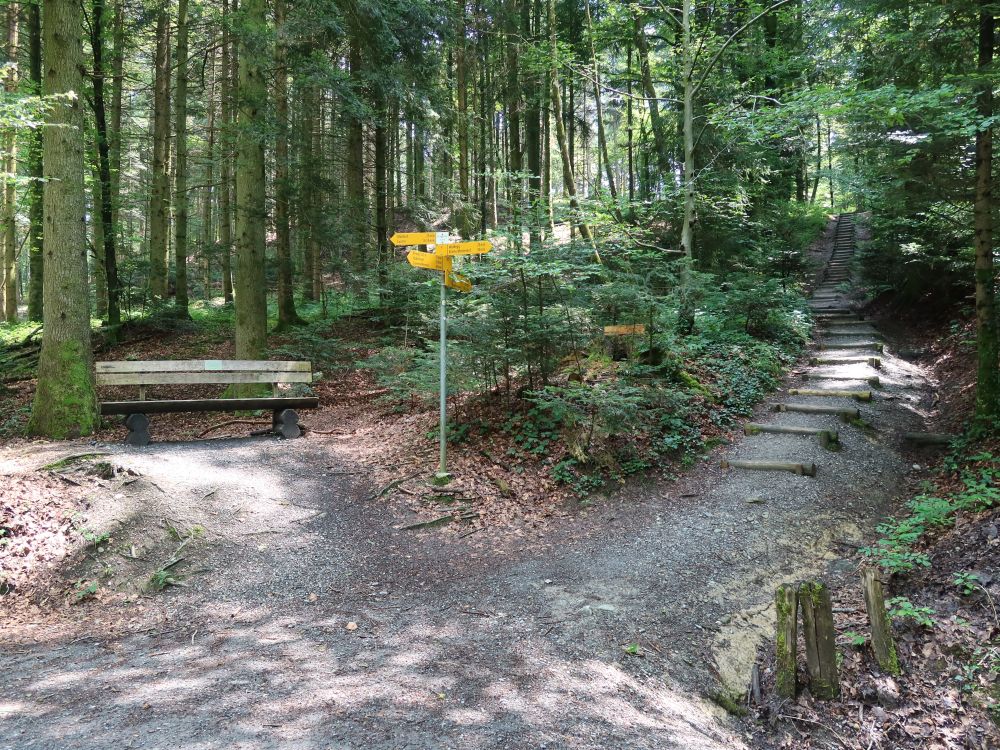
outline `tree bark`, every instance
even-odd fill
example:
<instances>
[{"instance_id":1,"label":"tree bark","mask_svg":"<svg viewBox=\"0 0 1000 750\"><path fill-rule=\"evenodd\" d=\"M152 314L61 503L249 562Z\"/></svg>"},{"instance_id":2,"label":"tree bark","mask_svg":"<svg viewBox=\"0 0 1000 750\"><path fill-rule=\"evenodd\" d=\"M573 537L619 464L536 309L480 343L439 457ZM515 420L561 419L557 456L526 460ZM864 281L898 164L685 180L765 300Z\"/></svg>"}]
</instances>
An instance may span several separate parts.
<instances>
[{"instance_id":1,"label":"tree bark","mask_svg":"<svg viewBox=\"0 0 1000 750\"><path fill-rule=\"evenodd\" d=\"M572 220L576 222L582 238L591 243L595 242L590 228L583 219L577 194L577 189L562 111L561 93L559 87L557 35L556 34L556 20L554 0L547 1L551 63L551 85L550 96L556 128L557 139L562 159L564 188L569 197Z\"/></svg>"},{"instance_id":2,"label":"tree bark","mask_svg":"<svg viewBox=\"0 0 1000 750\"><path fill-rule=\"evenodd\" d=\"M274 94L276 102L277 135L275 149L275 226L276 242L278 327L282 329L302 322L295 309L293 289L289 207L290 201L289 144L288 57L287 31L284 27L286 22L286 0L274 0L275 22L278 38L275 54L275 81Z\"/></svg>"},{"instance_id":3,"label":"tree bark","mask_svg":"<svg viewBox=\"0 0 1000 750\"><path fill-rule=\"evenodd\" d=\"M106 291L104 317L111 339L116 339L121 320L120 313L120 287L117 263L117 242L113 208L115 200L112 190L111 160L105 96L104 35L104 18L105 0L94 0L92 7L91 45L94 57L94 71L93 75L95 127L98 162L98 184L95 188L96 209L99 213L102 246L100 256L103 262L103 280Z\"/></svg>"},{"instance_id":4,"label":"tree bark","mask_svg":"<svg viewBox=\"0 0 1000 750\"><path fill-rule=\"evenodd\" d=\"M17 236L16 235L16 199L17 141L14 128L4 138L4 151L3 168L7 177L4 181L2 218L3 270L3 306L4 320L15 323L18 318ZM5 23L6 29L6 49L7 59L16 62L6 80L5 87L8 94L13 95L19 84L19 72L17 66L19 43L19 23L20 9L18 3L12 2L7 8Z\"/></svg>"},{"instance_id":5,"label":"tree bark","mask_svg":"<svg viewBox=\"0 0 1000 750\"><path fill-rule=\"evenodd\" d=\"M215 177L216 141L216 94L218 77L216 70L216 52L214 48L209 54L207 64L209 76L207 110L207 140L205 158L205 185L202 198L201 257L203 280L202 298L206 301L211 300L212 272L211 260L215 246L215 231L213 209L215 190L214 181ZM213 34L209 40L210 46L214 47L215 38Z\"/></svg>"},{"instance_id":6,"label":"tree bark","mask_svg":"<svg viewBox=\"0 0 1000 750\"><path fill-rule=\"evenodd\" d=\"M45 186L44 191L45 257L43 340L29 430L31 434L61 439L91 434L98 426L98 406L95 388L88 299L84 185L84 118L79 94L82 90L84 63L81 40L82 20L80 3L62 0L44 0L45 95L71 95L54 104L47 116L43 136Z\"/></svg>"},{"instance_id":7,"label":"tree bark","mask_svg":"<svg viewBox=\"0 0 1000 750\"><path fill-rule=\"evenodd\" d=\"M235 64L233 52L232 33L230 27L232 15L229 9L229 0L223 0L223 24L221 58L221 83L220 174L220 182L218 194L219 212L219 242L221 257L222 290L224 303L229 305L233 300L232 271L231 263L233 244L232 178L233 120L233 97Z\"/></svg>"},{"instance_id":8,"label":"tree bark","mask_svg":"<svg viewBox=\"0 0 1000 750\"><path fill-rule=\"evenodd\" d=\"M346 177L348 220L347 247L355 269L361 269L365 266L368 234L366 230L367 224L367 209L364 187L364 127L360 116L354 113L348 113L348 120ZM357 81L359 86L363 68L363 62L360 44L357 39L353 39L350 46L349 59L351 76Z\"/></svg>"},{"instance_id":9,"label":"tree bark","mask_svg":"<svg viewBox=\"0 0 1000 750\"><path fill-rule=\"evenodd\" d=\"M996 316L994 263L993 259L992 174L993 142L991 126L978 130L976 137L976 180L974 214L975 240L975 287L978 345L978 377L976 413L979 418L993 418L1000 412L1000 374L998 370L998 357L1000 353L1000 339ZM984 78L977 99L977 109L981 122L993 117L993 97L990 71L994 57L995 25L992 0L980 0L978 61L980 73Z\"/></svg>"},{"instance_id":10,"label":"tree bark","mask_svg":"<svg viewBox=\"0 0 1000 750\"><path fill-rule=\"evenodd\" d=\"M185 319L190 317L188 309L189 302L187 272L188 242L188 217L189 203L187 194L188 174L187 113L187 73L188 39L187 16L188 0L178 0L177 15L175 129L174 239L175 263L175 311L177 316Z\"/></svg>"},{"instance_id":11,"label":"tree bark","mask_svg":"<svg viewBox=\"0 0 1000 750\"><path fill-rule=\"evenodd\" d=\"M681 237L681 249L688 260L693 259L693 227L696 204L694 180L695 176L694 151L695 147L693 123L694 92L693 67L695 52L693 45L691 25L692 0L683 0L682 5L683 52L682 75L683 103L683 139L684 161L683 196L683 215Z\"/></svg>"},{"instance_id":12,"label":"tree bark","mask_svg":"<svg viewBox=\"0 0 1000 750\"><path fill-rule=\"evenodd\" d=\"M522 242L521 206L523 198L522 181L521 108L521 90L519 70L519 40L517 15L518 9L518 0L506 0L505 5L506 24L507 81L506 97L508 132L508 150L511 214L511 221L515 235L514 239L515 247L520 249Z\"/></svg>"},{"instance_id":13,"label":"tree bark","mask_svg":"<svg viewBox=\"0 0 1000 750\"><path fill-rule=\"evenodd\" d=\"M236 169L236 226L237 230L235 291L236 299L236 319L235 354L238 359L256 360L262 358L267 342L267 318L265 276L265 222L266 216L265 193L265 162L264 147L260 137L267 104L267 92L264 74L268 66L267 51L260 43L266 29L266 0L244 0L241 13L243 26L239 35L238 120Z\"/></svg>"},{"instance_id":14,"label":"tree bark","mask_svg":"<svg viewBox=\"0 0 1000 750\"><path fill-rule=\"evenodd\" d=\"M32 130L29 173L31 178L29 190L29 275L28 298L28 320L41 321L43 317L44 242L43 237L43 208L44 194L42 148L42 134L41 129ZM42 55L41 14L40 5L33 3L28 6L29 60L29 75L32 93L39 95L42 91Z\"/></svg>"},{"instance_id":15,"label":"tree bark","mask_svg":"<svg viewBox=\"0 0 1000 750\"><path fill-rule=\"evenodd\" d=\"M614 204L614 212L617 219L621 222L622 218L618 203L618 193L612 165L609 155L606 130L604 121L600 74L593 35L593 25L589 2L584 2L586 16L590 51L593 73L593 91L595 103L599 146L603 159L610 195Z\"/></svg>"},{"instance_id":16,"label":"tree bark","mask_svg":"<svg viewBox=\"0 0 1000 750\"><path fill-rule=\"evenodd\" d=\"M170 82L171 76L169 35L170 31L168 5L167 0L161 0L157 11L156 44L154 66L153 139L151 187L149 210L149 284L151 297L165 299L168 293L168 271L167 267L169 210L169 176L168 171L169 149Z\"/></svg>"}]
</instances>

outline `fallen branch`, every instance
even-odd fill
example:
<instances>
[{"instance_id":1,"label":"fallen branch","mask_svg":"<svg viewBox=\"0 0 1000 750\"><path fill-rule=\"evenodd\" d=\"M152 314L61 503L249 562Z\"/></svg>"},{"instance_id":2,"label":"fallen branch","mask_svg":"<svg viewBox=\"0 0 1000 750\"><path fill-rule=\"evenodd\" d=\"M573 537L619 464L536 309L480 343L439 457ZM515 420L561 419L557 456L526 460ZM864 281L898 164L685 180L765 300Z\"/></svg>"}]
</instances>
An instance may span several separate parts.
<instances>
[{"instance_id":1,"label":"fallen branch","mask_svg":"<svg viewBox=\"0 0 1000 750\"><path fill-rule=\"evenodd\" d=\"M196 436L199 439L203 438L215 430L234 425L240 425L261 426L266 424L270 425L270 422L264 422L257 420L230 420L212 426L206 429Z\"/></svg>"},{"instance_id":2,"label":"fallen branch","mask_svg":"<svg viewBox=\"0 0 1000 750\"><path fill-rule=\"evenodd\" d=\"M382 497L392 490L409 480L418 476L421 472L415 472L411 474L391 482L375 493L368 498L369 503Z\"/></svg>"}]
</instances>

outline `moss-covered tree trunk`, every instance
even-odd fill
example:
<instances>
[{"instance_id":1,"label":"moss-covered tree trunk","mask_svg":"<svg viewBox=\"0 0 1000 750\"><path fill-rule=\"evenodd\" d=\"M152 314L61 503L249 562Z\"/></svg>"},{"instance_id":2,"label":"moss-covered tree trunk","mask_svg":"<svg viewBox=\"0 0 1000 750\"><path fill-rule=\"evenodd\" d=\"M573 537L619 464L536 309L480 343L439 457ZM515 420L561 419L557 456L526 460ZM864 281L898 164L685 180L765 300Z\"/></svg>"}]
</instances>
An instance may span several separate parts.
<instances>
[{"instance_id":1,"label":"moss-covered tree trunk","mask_svg":"<svg viewBox=\"0 0 1000 750\"><path fill-rule=\"evenodd\" d=\"M239 56L236 179L236 268L234 288L236 299L236 358L250 360L261 359L266 346L267 318L265 280L265 169L264 146L261 135L267 102L267 92L264 74L268 64L267 49L260 41L266 37L266 0L245 0L241 6L242 27L239 31Z\"/></svg>"},{"instance_id":2,"label":"moss-covered tree trunk","mask_svg":"<svg viewBox=\"0 0 1000 750\"><path fill-rule=\"evenodd\" d=\"M44 0L44 43L45 71L44 90L47 95L76 93L74 97L61 100L49 111L43 137L45 187L44 200L45 259L43 340L29 430L33 434L62 439L93 433L98 423L98 408L93 370L87 276L87 248L85 227L84 170L85 161L82 102L78 92L82 92L84 63L81 40L83 25L79 3L62 0Z\"/></svg>"},{"instance_id":3,"label":"moss-covered tree trunk","mask_svg":"<svg viewBox=\"0 0 1000 750\"><path fill-rule=\"evenodd\" d=\"M978 368L977 417L994 418L1000 411L1000 373L997 366L1000 361L1000 338L996 316L995 293L995 275L993 257L992 176L993 141L991 127L980 128L976 138L976 182L974 216L975 236L975 282L978 342ZM980 0L979 39L979 67L985 82L980 91L976 102L981 121L988 121L993 115L993 97L989 74L994 55L995 23L991 0Z\"/></svg>"}]
</instances>

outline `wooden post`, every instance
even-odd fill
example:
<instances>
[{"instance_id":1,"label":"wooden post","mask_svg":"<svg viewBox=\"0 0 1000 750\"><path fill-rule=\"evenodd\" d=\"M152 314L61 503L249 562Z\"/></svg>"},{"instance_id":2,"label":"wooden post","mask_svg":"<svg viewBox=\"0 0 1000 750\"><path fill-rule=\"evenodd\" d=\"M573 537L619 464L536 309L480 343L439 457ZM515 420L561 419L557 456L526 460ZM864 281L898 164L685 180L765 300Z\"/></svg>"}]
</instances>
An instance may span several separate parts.
<instances>
[{"instance_id":1,"label":"wooden post","mask_svg":"<svg viewBox=\"0 0 1000 750\"><path fill-rule=\"evenodd\" d=\"M805 640L807 665L810 676L810 691L816 699L833 699L839 695L839 682L831 601L829 591L823 582L808 581L801 584L799 591L799 601L801 605Z\"/></svg>"},{"instance_id":2,"label":"wooden post","mask_svg":"<svg viewBox=\"0 0 1000 750\"><path fill-rule=\"evenodd\" d=\"M782 698L794 699L796 694L797 652L797 617L798 601L796 587L791 584L783 584L777 588L775 599L777 616L776 629L776 690Z\"/></svg>"},{"instance_id":3,"label":"wooden post","mask_svg":"<svg viewBox=\"0 0 1000 750\"><path fill-rule=\"evenodd\" d=\"M889 674L899 675L901 671L897 651L891 631L891 622L886 610L882 585L876 568L866 566L861 572L864 599L871 627L872 647L878 663L882 670Z\"/></svg>"}]
</instances>

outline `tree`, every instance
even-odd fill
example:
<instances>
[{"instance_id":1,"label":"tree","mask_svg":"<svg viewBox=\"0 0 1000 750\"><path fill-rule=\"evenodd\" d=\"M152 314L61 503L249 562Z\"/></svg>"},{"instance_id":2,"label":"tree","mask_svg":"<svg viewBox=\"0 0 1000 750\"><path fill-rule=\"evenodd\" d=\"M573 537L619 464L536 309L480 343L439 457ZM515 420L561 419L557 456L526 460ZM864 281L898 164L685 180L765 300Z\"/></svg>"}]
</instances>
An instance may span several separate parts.
<instances>
[{"instance_id":1,"label":"tree","mask_svg":"<svg viewBox=\"0 0 1000 750\"><path fill-rule=\"evenodd\" d=\"M167 266L169 218L169 174L168 170L170 129L170 82L171 78L169 5L167 0L159 0L156 17L156 30L154 66L153 131L153 142L151 188L149 204L149 265L150 293L153 298L165 299L168 294L168 270Z\"/></svg>"},{"instance_id":2,"label":"tree","mask_svg":"<svg viewBox=\"0 0 1000 750\"><path fill-rule=\"evenodd\" d=\"M993 228L992 173L993 145L992 130L994 73L992 69L995 43L995 4L990 0L979 0L978 66L981 79L977 101L977 110L980 120L976 135L976 178L974 206L975 286L978 339L978 370L977 415L983 418L993 418L1000 414L1000 336L996 314L995 293L995 275L993 257Z\"/></svg>"},{"instance_id":3,"label":"tree","mask_svg":"<svg viewBox=\"0 0 1000 750\"><path fill-rule=\"evenodd\" d=\"M42 131L37 127L31 134L29 152L29 235L28 240L29 254L28 319L32 321L41 321L43 317L43 207L44 193L42 153ZM41 11L39 3L28 4L29 74L31 93L39 96L42 92L42 56Z\"/></svg>"},{"instance_id":4,"label":"tree","mask_svg":"<svg viewBox=\"0 0 1000 750\"><path fill-rule=\"evenodd\" d=\"M176 54L177 61L175 111L175 147L174 226L175 272L176 285L175 306L176 315L181 318L189 318L188 277L187 273L188 245L188 107L187 82L188 34L188 0L178 0L177 11L177 31Z\"/></svg>"},{"instance_id":5,"label":"tree","mask_svg":"<svg viewBox=\"0 0 1000 750\"><path fill-rule=\"evenodd\" d=\"M267 342L267 312L265 278L266 215L265 192L265 156L261 133L267 104L267 90L264 75L268 65L266 40L268 36L265 0L244 0L241 6L242 24L238 36L239 59L236 169L236 269L234 289L236 300L236 356L240 359L255 360L262 358Z\"/></svg>"},{"instance_id":6,"label":"tree","mask_svg":"<svg viewBox=\"0 0 1000 750\"><path fill-rule=\"evenodd\" d=\"M4 139L4 149L3 169L6 176L4 181L2 218L0 222L2 230L3 264L3 277L0 281L3 286L3 318L8 321L16 321L18 317L18 299L16 211L17 136L12 128ZM8 7L4 24L6 32L6 51L9 59L17 62L19 47L19 26L20 9L18 3L12 2ZM16 65L8 73L5 83L7 93L13 93L18 85L18 74Z\"/></svg>"},{"instance_id":7,"label":"tree","mask_svg":"<svg viewBox=\"0 0 1000 750\"><path fill-rule=\"evenodd\" d=\"M80 3L57 0L43 0L44 28L45 95L59 97L48 114L43 137L45 186L44 201L45 248L44 301L44 326L37 382L29 428L32 434L61 439L90 434L96 429L99 419L94 377L87 281L87 250L85 224L84 173L84 121L81 98L84 64L81 39L82 21Z\"/></svg>"}]
</instances>

